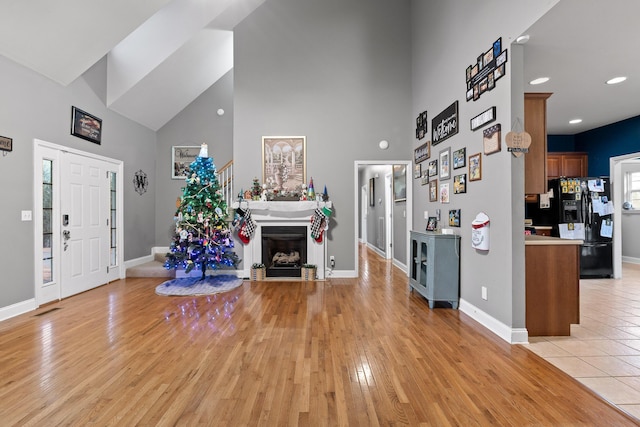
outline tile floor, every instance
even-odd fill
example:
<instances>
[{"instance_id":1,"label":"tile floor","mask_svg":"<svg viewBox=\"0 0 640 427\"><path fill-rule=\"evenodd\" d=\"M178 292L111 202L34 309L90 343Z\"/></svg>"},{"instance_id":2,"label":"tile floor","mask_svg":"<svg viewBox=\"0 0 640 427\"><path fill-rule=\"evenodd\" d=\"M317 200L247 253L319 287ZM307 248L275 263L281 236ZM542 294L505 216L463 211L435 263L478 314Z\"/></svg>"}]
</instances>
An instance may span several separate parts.
<instances>
[{"instance_id":1,"label":"tile floor","mask_svg":"<svg viewBox=\"0 0 640 427\"><path fill-rule=\"evenodd\" d=\"M526 347L582 383L607 400L640 420L640 265L624 263L623 268L623 279L581 279L580 284L580 325L571 325L571 337L531 337Z\"/></svg>"}]
</instances>

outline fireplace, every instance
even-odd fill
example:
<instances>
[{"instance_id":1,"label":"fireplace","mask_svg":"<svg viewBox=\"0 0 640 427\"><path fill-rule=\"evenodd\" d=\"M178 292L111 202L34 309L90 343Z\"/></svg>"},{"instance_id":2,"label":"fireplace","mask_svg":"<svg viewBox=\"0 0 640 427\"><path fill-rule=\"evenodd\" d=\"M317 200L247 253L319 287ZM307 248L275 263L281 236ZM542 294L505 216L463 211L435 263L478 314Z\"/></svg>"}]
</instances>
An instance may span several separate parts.
<instances>
[{"instance_id":1,"label":"fireplace","mask_svg":"<svg viewBox=\"0 0 640 427\"><path fill-rule=\"evenodd\" d=\"M326 238L319 242L310 237L311 227L311 218L317 208L332 206L332 202L302 201L243 201L241 202L242 208L249 208L256 225L255 231L250 241L242 246L238 245L236 249L243 260L244 272L244 277L250 277L250 266L255 263L262 263L268 268L279 251L283 253L277 258L282 258L282 261L294 261L297 257L296 252L299 252L300 260L297 267L281 265L279 271L267 273L267 277L300 277L301 265L306 263L317 265L317 278L321 280L325 279L325 264ZM267 243L281 245L276 247L276 251L265 255L263 234L277 235L275 240ZM241 205L238 201L231 204L234 209ZM295 248L293 245L293 236L297 242ZM287 268L289 272L284 273Z\"/></svg>"},{"instance_id":2,"label":"fireplace","mask_svg":"<svg viewBox=\"0 0 640 427\"><path fill-rule=\"evenodd\" d=\"M302 265L307 262L307 227L301 226L262 226L262 262L266 267L266 277L300 277Z\"/></svg>"}]
</instances>

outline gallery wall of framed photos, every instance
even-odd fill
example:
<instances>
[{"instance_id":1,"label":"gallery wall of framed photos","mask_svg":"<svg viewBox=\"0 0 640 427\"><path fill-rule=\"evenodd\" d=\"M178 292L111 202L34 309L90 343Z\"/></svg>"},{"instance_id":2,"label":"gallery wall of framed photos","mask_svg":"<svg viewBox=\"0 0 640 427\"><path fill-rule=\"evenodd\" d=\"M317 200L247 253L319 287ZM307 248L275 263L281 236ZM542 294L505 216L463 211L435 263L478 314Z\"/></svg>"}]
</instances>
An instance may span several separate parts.
<instances>
[{"instance_id":1,"label":"gallery wall of framed photos","mask_svg":"<svg viewBox=\"0 0 640 427\"><path fill-rule=\"evenodd\" d=\"M473 192L474 183L482 180L484 167L492 161L484 160L502 152L502 127L498 120L497 106L484 107L465 118L461 117L458 100L455 100L431 118L431 129L428 128L428 114L426 110L416 114L416 146L414 150L414 179L420 180L427 201L437 206L441 204L448 205L454 204ZM498 38L484 51L480 53L464 72L465 79L466 101L477 101L485 94L495 89L497 82L505 75L508 56L507 49L503 49L502 38ZM439 230L438 221L450 227L460 227L461 219L461 209L454 207L446 210L436 208L437 212L449 213L449 219L429 216L427 229L433 231ZM459 135L459 124L462 120L469 120L469 127L464 140ZM433 148L437 145L439 149L432 154ZM430 140L424 140L427 135L431 136Z\"/></svg>"}]
</instances>

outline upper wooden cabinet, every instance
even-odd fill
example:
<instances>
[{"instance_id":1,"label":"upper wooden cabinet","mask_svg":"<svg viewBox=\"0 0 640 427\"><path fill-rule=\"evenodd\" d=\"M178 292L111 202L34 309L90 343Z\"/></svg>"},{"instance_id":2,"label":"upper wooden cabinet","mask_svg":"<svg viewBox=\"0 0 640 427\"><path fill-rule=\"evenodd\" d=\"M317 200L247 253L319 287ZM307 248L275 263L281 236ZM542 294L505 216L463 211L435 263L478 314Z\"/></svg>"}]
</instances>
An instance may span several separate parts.
<instances>
[{"instance_id":1,"label":"upper wooden cabinet","mask_svg":"<svg viewBox=\"0 0 640 427\"><path fill-rule=\"evenodd\" d=\"M550 153L547 153L547 171L548 179L551 179L561 177L581 177L588 176L588 154L581 152L554 152Z\"/></svg>"},{"instance_id":2,"label":"upper wooden cabinet","mask_svg":"<svg viewBox=\"0 0 640 427\"><path fill-rule=\"evenodd\" d=\"M531 138L531 144L528 152L525 156L525 194L541 194L547 192L547 146L546 115L546 101L553 93L525 93L524 106L524 127L526 132L530 134Z\"/></svg>"}]
</instances>

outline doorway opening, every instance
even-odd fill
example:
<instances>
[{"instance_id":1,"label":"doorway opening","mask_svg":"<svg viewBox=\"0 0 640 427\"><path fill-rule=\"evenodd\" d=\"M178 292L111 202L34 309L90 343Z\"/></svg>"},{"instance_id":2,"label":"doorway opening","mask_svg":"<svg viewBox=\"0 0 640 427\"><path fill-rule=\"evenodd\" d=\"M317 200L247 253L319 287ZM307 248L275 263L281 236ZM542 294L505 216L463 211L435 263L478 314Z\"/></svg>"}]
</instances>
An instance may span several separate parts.
<instances>
[{"instance_id":1,"label":"doorway opening","mask_svg":"<svg viewBox=\"0 0 640 427\"><path fill-rule=\"evenodd\" d=\"M402 165L408 173L412 168L412 161L354 161L354 168L354 245L355 277L359 274L358 258L359 254L359 243L368 244L361 238L366 237L369 241L375 237L371 235L374 227L379 227L381 217L382 218L383 240L388 240L376 252L387 259L387 247L389 251L389 257L395 265L406 273L408 264L407 259L409 252L409 236L412 225L412 213L413 205L411 196L396 203L393 199L393 179L388 183L391 188L386 188L386 172L378 172L379 178L370 177L365 173L365 169L383 166L388 169L388 173L393 173L393 165ZM412 182L411 175L407 173L406 182L406 195L412 194ZM369 232L361 231L366 222ZM391 237L387 237L386 229L389 231ZM385 194L389 194L389 199L385 198ZM374 178L371 184L370 178ZM367 245L373 248L374 245Z\"/></svg>"}]
</instances>

